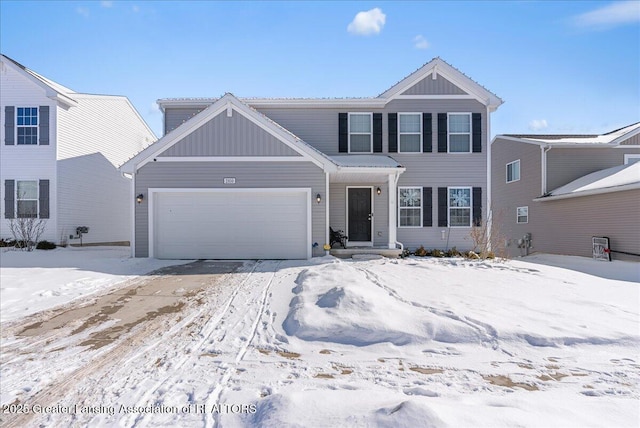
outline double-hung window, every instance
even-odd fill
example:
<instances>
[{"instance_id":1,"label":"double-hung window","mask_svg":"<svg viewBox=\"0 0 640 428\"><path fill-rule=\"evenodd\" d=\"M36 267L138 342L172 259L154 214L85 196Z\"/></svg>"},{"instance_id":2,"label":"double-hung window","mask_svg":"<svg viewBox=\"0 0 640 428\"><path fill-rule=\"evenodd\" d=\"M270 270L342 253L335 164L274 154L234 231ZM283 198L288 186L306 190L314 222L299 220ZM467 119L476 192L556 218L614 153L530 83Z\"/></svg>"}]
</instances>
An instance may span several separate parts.
<instances>
[{"instance_id":1,"label":"double-hung window","mask_svg":"<svg viewBox=\"0 0 640 428\"><path fill-rule=\"evenodd\" d=\"M524 206L522 207L517 207L517 223L521 224L522 223L528 223L528 206Z\"/></svg>"},{"instance_id":2,"label":"double-hung window","mask_svg":"<svg viewBox=\"0 0 640 428\"><path fill-rule=\"evenodd\" d=\"M448 224L452 227L470 227L472 218L472 187L448 187L448 210L449 220Z\"/></svg>"},{"instance_id":3,"label":"double-hung window","mask_svg":"<svg viewBox=\"0 0 640 428\"><path fill-rule=\"evenodd\" d=\"M38 107L18 107L16 110L16 119L17 141L18 145L38 145Z\"/></svg>"},{"instance_id":4,"label":"double-hung window","mask_svg":"<svg viewBox=\"0 0 640 428\"><path fill-rule=\"evenodd\" d=\"M472 133L471 124L471 113L448 113L448 135L449 153L471 153L471 137Z\"/></svg>"},{"instance_id":5,"label":"double-hung window","mask_svg":"<svg viewBox=\"0 0 640 428\"><path fill-rule=\"evenodd\" d=\"M417 153L421 152L422 130L422 113L398 113L398 117L399 125L398 130L399 148L399 152L404 153Z\"/></svg>"},{"instance_id":6,"label":"double-hung window","mask_svg":"<svg viewBox=\"0 0 640 428\"><path fill-rule=\"evenodd\" d=\"M17 216L19 218L36 218L38 215L38 181L32 180L16 181L16 194Z\"/></svg>"},{"instance_id":7,"label":"double-hung window","mask_svg":"<svg viewBox=\"0 0 640 428\"><path fill-rule=\"evenodd\" d=\"M423 202L422 187L401 187L398 189L399 195L398 212L399 224L400 227L422 227L422 217Z\"/></svg>"},{"instance_id":8,"label":"double-hung window","mask_svg":"<svg viewBox=\"0 0 640 428\"><path fill-rule=\"evenodd\" d=\"M372 139L373 117L372 113L349 113L349 153L372 153Z\"/></svg>"},{"instance_id":9,"label":"double-hung window","mask_svg":"<svg viewBox=\"0 0 640 428\"><path fill-rule=\"evenodd\" d=\"M520 179L520 160L516 160L516 161L511 162L506 165L506 182L509 183L517 181L521 180Z\"/></svg>"}]
</instances>

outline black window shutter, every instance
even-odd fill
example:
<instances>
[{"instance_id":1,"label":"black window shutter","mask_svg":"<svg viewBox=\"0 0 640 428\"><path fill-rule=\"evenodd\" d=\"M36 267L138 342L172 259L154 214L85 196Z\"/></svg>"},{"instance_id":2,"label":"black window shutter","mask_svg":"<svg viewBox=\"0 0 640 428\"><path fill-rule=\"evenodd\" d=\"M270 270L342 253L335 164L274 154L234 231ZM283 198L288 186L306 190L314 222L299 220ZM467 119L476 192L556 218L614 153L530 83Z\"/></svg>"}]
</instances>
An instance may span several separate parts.
<instances>
[{"instance_id":1,"label":"black window shutter","mask_svg":"<svg viewBox=\"0 0 640 428\"><path fill-rule=\"evenodd\" d=\"M348 113L339 113L339 152L344 153L348 152Z\"/></svg>"},{"instance_id":2,"label":"black window shutter","mask_svg":"<svg viewBox=\"0 0 640 428\"><path fill-rule=\"evenodd\" d=\"M389 143L388 141L389 147L389 152L394 152L392 153L398 152L398 148L397 125L397 113L388 113L388 124L389 128L388 131Z\"/></svg>"},{"instance_id":3,"label":"black window shutter","mask_svg":"<svg viewBox=\"0 0 640 428\"><path fill-rule=\"evenodd\" d=\"M448 227L448 202L447 187L438 187L438 227Z\"/></svg>"},{"instance_id":4,"label":"black window shutter","mask_svg":"<svg viewBox=\"0 0 640 428\"><path fill-rule=\"evenodd\" d=\"M432 218L432 187L423 187L422 201L423 207L423 227L432 227L433 223Z\"/></svg>"},{"instance_id":5,"label":"black window shutter","mask_svg":"<svg viewBox=\"0 0 640 428\"><path fill-rule=\"evenodd\" d=\"M382 153L382 113L373 113L373 152L378 153Z\"/></svg>"},{"instance_id":6,"label":"black window shutter","mask_svg":"<svg viewBox=\"0 0 640 428\"><path fill-rule=\"evenodd\" d=\"M481 137L482 127L481 113L472 113L472 152L476 153L480 153L482 150L482 141Z\"/></svg>"},{"instance_id":7,"label":"black window shutter","mask_svg":"<svg viewBox=\"0 0 640 428\"><path fill-rule=\"evenodd\" d=\"M447 143L447 132L448 134L447 125L447 113L438 113L438 153L446 153L448 144Z\"/></svg>"},{"instance_id":8,"label":"black window shutter","mask_svg":"<svg viewBox=\"0 0 640 428\"><path fill-rule=\"evenodd\" d=\"M49 145L49 106L40 106L39 109L39 118L38 116L39 124L39 145Z\"/></svg>"},{"instance_id":9,"label":"black window shutter","mask_svg":"<svg viewBox=\"0 0 640 428\"><path fill-rule=\"evenodd\" d=\"M432 152L432 113L423 113L423 149L422 151L426 153Z\"/></svg>"},{"instance_id":10,"label":"black window shutter","mask_svg":"<svg viewBox=\"0 0 640 428\"><path fill-rule=\"evenodd\" d=\"M474 226L480 226L482 221L482 187L473 187L472 191L473 193L473 206L472 221Z\"/></svg>"},{"instance_id":11,"label":"black window shutter","mask_svg":"<svg viewBox=\"0 0 640 428\"><path fill-rule=\"evenodd\" d=\"M15 106L5 106L5 145L15 145ZM6 217L9 218L14 218L12 217Z\"/></svg>"},{"instance_id":12,"label":"black window shutter","mask_svg":"<svg viewBox=\"0 0 640 428\"><path fill-rule=\"evenodd\" d=\"M5 185L5 196L4 200L5 204L5 219L11 219L15 218L15 180L5 180L4 187Z\"/></svg>"},{"instance_id":13,"label":"black window shutter","mask_svg":"<svg viewBox=\"0 0 640 428\"><path fill-rule=\"evenodd\" d=\"M48 219L50 215L49 214L49 180L39 180L39 217L43 219Z\"/></svg>"}]
</instances>

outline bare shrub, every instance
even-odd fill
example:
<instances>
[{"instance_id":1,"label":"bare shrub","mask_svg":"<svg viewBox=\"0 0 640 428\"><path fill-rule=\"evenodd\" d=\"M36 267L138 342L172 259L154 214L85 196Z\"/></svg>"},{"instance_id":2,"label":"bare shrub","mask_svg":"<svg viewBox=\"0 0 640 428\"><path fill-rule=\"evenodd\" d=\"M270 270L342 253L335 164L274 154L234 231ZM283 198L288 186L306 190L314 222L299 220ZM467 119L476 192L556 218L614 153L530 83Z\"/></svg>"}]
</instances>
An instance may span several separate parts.
<instances>
[{"instance_id":1,"label":"bare shrub","mask_svg":"<svg viewBox=\"0 0 640 428\"><path fill-rule=\"evenodd\" d=\"M14 218L9 220L9 228L16 243L15 247L25 251L32 251L39 241L46 228L46 219L40 219L34 216L32 217L24 217Z\"/></svg>"},{"instance_id":2,"label":"bare shrub","mask_svg":"<svg viewBox=\"0 0 640 428\"><path fill-rule=\"evenodd\" d=\"M479 225L472 227L469 236L473 244L473 250L483 259L490 258L488 259L496 258L507 259L508 255L505 236L501 228L503 216L501 212L495 213L491 210L488 217L482 220Z\"/></svg>"}]
</instances>

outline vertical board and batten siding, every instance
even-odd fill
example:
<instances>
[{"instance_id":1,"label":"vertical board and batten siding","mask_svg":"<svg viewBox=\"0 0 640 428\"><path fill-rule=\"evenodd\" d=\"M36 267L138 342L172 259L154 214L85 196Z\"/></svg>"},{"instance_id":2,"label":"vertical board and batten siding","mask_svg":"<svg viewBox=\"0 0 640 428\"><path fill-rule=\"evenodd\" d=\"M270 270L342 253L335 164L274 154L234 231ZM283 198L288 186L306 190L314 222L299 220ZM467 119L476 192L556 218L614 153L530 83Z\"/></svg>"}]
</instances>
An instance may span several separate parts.
<instances>
[{"instance_id":1,"label":"vertical board and batten siding","mask_svg":"<svg viewBox=\"0 0 640 428\"><path fill-rule=\"evenodd\" d=\"M236 111L231 117L227 117L226 112L222 112L175 144L163 152L159 157L170 156L296 156L302 156L272 135Z\"/></svg>"},{"instance_id":2,"label":"vertical board and batten siding","mask_svg":"<svg viewBox=\"0 0 640 428\"><path fill-rule=\"evenodd\" d=\"M527 233L531 233L534 247L530 251L539 251L538 246L548 226L544 218L544 206L532 201L541 195L542 181L541 151L540 146L533 144L521 143L509 140L503 140L498 137L492 144L492 200L493 222L496 233L501 239L507 241L501 243L510 257L524 255L524 251L518 248L517 241ZM520 159L520 180L506 184L506 164ZM517 207L529 206L529 221L525 224L517 224Z\"/></svg>"},{"instance_id":3,"label":"vertical board and batten siding","mask_svg":"<svg viewBox=\"0 0 640 428\"><path fill-rule=\"evenodd\" d=\"M319 150L329 155L339 155L338 138L339 113L352 112L383 112L382 129L382 155L389 155L407 168L401 176L397 186L432 187L432 210L433 226L420 228L398 228L397 233L398 240L408 247L414 249L421 245L434 248L444 248L446 242L441 242L441 228L437 227L437 187L457 186L478 187L482 188L483 207L482 212L486 217L487 173L487 119L486 107L475 100L392 100L384 109L348 108L259 108L259 111L286 128ZM419 112L432 113L432 139L437 139L437 113L458 112L481 113L481 153L436 153L437 141L432 144L434 150L429 153L389 153L389 128L388 113ZM338 216L345 216L345 202L339 194L345 190L334 189L338 184L331 184L331 223L344 230L345 219L339 220ZM472 244L468 237L471 228L450 228L449 247L456 246L460 249L470 248ZM378 246L377 233L379 224L375 224L374 234ZM385 240L389 231L384 231ZM387 185L381 186L386 191Z\"/></svg>"},{"instance_id":4,"label":"vertical board and batten siding","mask_svg":"<svg viewBox=\"0 0 640 428\"><path fill-rule=\"evenodd\" d=\"M574 255L588 257L592 257L592 236L605 236L610 238L610 246L612 250L640 254L640 228L637 223L640 216L640 190L628 190L603 194L537 202L540 206L539 210L543 211L547 225L542 231L535 246L537 251L556 254ZM611 255L613 260L626 260L640 262L640 256L631 256L613 252Z\"/></svg>"},{"instance_id":5,"label":"vertical board and batten siding","mask_svg":"<svg viewBox=\"0 0 640 428\"><path fill-rule=\"evenodd\" d=\"M67 110L59 108L59 122L58 133L59 143L58 158L59 232L60 236L74 235L77 226L88 226L90 231L82 237L84 243L125 242L131 240L131 189L130 180L123 177L118 167L154 141L155 137L125 97L76 94L78 105ZM71 239L72 245L79 242Z\"/></svg>"},{"instance_id":6,"label":"vertical board and batten siding","mask_svg":"<svg viewBox=\"0 0 640 428\"><path fill-rule=\"evenodd\" d=\"M640 146L640 134L637 134L625 140L620 143L622 145L636 145Z\"/></svg>"},{"instance_id":7,"label":"vertical board and batten siding","mask_svg":"<svg viewBox=\"0 0 640 428\"><path fill-rule=\"evenodd\" d=\"M164 113L164 133L165 135L177 128L184 123L199 113L207 107L205 106L201 107L191 107L187 108L167 107Z\"/></svg>"},{"instance_id":8,"label":"vertical board and batten siding","mask_svg":"<svg viewBox=\"0 0 640 428\"><path fill-rule=\"evenodd\" d=\"M547 191L551 191L581 177L596 171L624 164L624 154L640 154L640 148L588 148L581 147L577 148L553 148L547 152Z\"/></svg>"},{"instance_id":9,"label":"vertical board and batten siding","mask_svg":"<svg viewBox=\"0 0 640 428\"><path fill-rule=\"evenodd\" d=\"M373 187L372 205L373 209L373 233L372 237L374 246L382 246L386 247L388 244L388 191L387 182L378 182L374 183L330 183L330 226L335 230L342 230L347 235L346 213L347 205L347 187ZM375 189L379 186L382 191L380 195L377 195Z\"/></svg>"},{"instance_id":10,"label":"vertical board and batten siding","mask_svg":"<svg viewBox=\"0 0 640 428\"><path fill-rule=\"evenodd\" d=\"M430 75L427 78L423 79L402 93L402 95L466 95L467 93L439 74L434 81Z\"/></svg>"},{"instance_id":11,"label":"vertical board and batten siding","mask_svg":"<svg viewBox=\"0 0 640 428\"><path fill-rule=\"evenodd\" d=\"M58 217L56 208L57 204L56 185L57 113L56 102L47 97L44 89L9 66L3 66L0 75L0 190L2 194L0 198L0 238L10 238L9 222L5 217L5 180L49 180L49 216L44 234L41 238L54 242L58 241L57 227ZM6 119L5 110L6 106L23 107L34 107L49 106L49 136L48 144L42 145L17 145L15 140L13 145L5 145L5 127Z\"/></svg>"},{"instance_id":12,"label":"vertical board and batten siding","mask_svg":"<svg viewBox=\"0 0 640 428\"><path fill-rule=\"evenodd\" d=\"M229 162L225 163L213 162L152 162L142 166L136 175L135 194L144 194L147 199L140 204L135 204L135 253L136 257L148 257L149 226L148 221L148 188L200 188L222 189L261 188L311 188L312 200L311 205L312 213L312 243L319 243L313 250L313 256L323 255L322 247L325 242L326 227L325 222L325 202L316 203L315 196L318 192L325 197L326 176L322 169L309 162ZM235 185L223 185L224 177L232 177L236 179Z\"/></svg>"}]
</instances>

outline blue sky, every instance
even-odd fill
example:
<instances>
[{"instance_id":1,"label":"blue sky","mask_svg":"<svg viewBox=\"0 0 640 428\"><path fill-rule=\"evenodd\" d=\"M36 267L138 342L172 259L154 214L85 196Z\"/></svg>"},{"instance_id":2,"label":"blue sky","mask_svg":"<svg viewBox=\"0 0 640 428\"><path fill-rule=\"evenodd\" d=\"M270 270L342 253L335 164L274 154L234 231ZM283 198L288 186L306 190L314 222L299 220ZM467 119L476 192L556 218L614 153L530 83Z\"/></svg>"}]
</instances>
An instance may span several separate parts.
<instances>
[{"instance_id":1,"label":"blue sky","mask_svg":"<svg viewBox=\"0 0 640 428\"><path fill-rule=\"evenodd\" d=\"M349 97L376 96L437 55L501 97L505 102L492 117L492 133L601 133L640 121L640 2L599 1L391 2L213 2L90 1L38 2L1 0L0 5L0 50L6 55L41 74L79 92L127 95L158 136L161 132L161 116L154 103L160 97L216 97L230 91L238 96L279 97Z\"/></svg>"}]
</instances>

